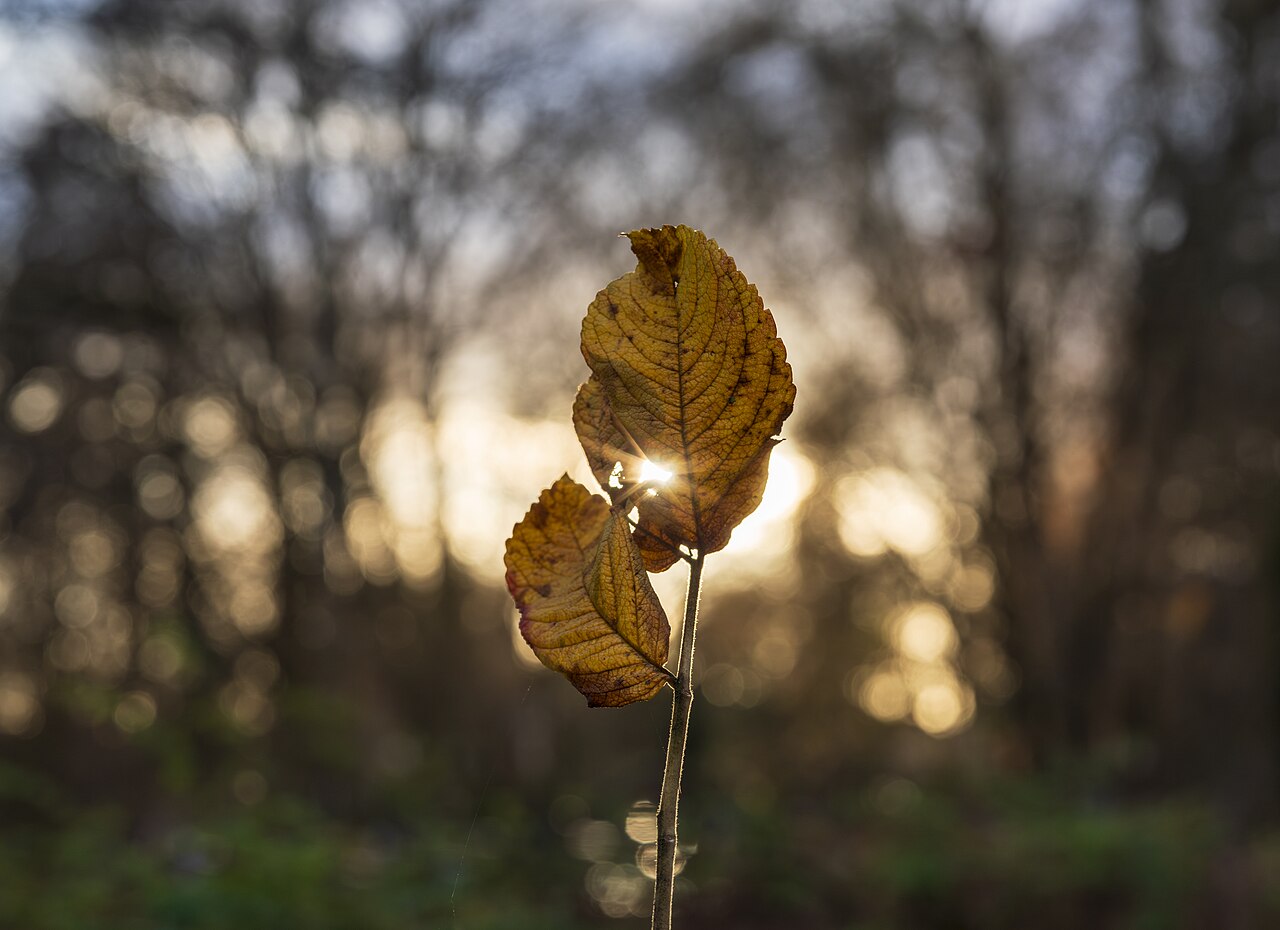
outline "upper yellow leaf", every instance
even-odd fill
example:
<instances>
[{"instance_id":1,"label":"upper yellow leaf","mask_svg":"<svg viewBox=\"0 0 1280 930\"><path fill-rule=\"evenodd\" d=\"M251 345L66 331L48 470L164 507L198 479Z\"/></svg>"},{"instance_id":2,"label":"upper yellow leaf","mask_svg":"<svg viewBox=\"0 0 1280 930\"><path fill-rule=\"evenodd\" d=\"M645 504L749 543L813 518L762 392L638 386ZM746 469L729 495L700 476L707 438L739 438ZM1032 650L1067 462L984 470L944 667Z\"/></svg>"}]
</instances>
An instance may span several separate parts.
<instances>
[{"instance_id":1,"label":"upper yellow leaf","mask_svg":"<svg viewBox=\"0 0 1280 930\"><path fill-rule=\"evenodd\" d=\"M619 706L653 697L672 676L665 668L670 631L668 620L650 584L624 514L565 475L545 491L514 530L506 548L507 585L520 611L520 632L544 665L565 675L587 698L590 706Z\"/></svg>"},{"instance_id":2,"label":"upper yellow leaf","mask_svg":"<svg viewBox=\"0 0 1280 930\"><path fill-rule=\"evenodd\" d=\"M769 453L782 424L793 408L795 390L784 346L757 292L715 242L685 225L629 232L638 268L610 283L593 301L582 324L582 351L594 375L580 388L574 411L574 423L592 469L605 487L618 465L625 494L642 480L641 471L646 460L671 473L670 479L635 498L641 516L635 540L650 571L661 571L675 562L681 545L703 554L724 548L734 527L759 504L766 480Z\"/></svg>"}]
</instances>

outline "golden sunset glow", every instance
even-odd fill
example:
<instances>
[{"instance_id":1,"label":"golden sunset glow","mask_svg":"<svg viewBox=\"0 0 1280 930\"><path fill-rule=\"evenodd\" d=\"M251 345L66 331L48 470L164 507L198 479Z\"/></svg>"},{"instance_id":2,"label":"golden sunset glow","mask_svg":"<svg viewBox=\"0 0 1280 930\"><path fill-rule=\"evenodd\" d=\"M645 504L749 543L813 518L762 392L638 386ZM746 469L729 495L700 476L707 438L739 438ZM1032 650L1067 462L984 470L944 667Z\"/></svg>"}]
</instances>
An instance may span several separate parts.
<instances>
[{"instance_id":1,"label":"golden sunset glow","mask_svg":"<svg viewBox=\"0 0 1280 930\"><path fill-rule=\"evenodd\" d=\"M836 486L835 497L840 516L839 527L840 537L851 554L862 557L873 557L892 549L905 555L918 556L927 553L943 540L943 521L937 502L905 473L890 468L874 468L842 478Z\"/></svg>"}]
</instances>

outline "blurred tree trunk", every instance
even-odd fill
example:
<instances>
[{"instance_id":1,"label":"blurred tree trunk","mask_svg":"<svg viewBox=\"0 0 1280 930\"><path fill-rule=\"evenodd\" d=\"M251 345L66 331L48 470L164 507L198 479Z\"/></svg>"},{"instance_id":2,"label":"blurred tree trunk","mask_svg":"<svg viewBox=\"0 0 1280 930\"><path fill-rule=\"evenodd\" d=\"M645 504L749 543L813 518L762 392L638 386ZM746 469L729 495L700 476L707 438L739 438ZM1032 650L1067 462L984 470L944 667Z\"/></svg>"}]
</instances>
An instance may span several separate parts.
<instances>
[{"instance_id":1,"label":"blurred tree trunk","mask_svg":"<svg viewBox=\"0 0 1280 930\"><path fill-rule=\"evenodd\" d=\"M1280 21L1273 4L1228 2L1219 25L1231 52L1228 99L1218 120L1224 135L1209 151L1186 145L1166 123L1155 135L1160 145L1145 217L1184 226L1170 248L1148 248L1140 262L1114 408L1114 431L1083 553L1084 577L1063 663L1074 689L1069 707L1072 728L1093 744L1126 733L1138 736L1146 777L1161 786L1206 783L1244 820L1276 805L1277 620L1280 612L1264 546L1280 526L1274 464L1280 393L1273 365L1280 356L1280 275L1276 222L1263 217L1264 192L1276 197L1275 173L1264 160L1276 147L1278 90L1274 67ZM1142 4L1148 74L1160 112L1175 112L1159 3Z\"/></svg>"}]
</instances>

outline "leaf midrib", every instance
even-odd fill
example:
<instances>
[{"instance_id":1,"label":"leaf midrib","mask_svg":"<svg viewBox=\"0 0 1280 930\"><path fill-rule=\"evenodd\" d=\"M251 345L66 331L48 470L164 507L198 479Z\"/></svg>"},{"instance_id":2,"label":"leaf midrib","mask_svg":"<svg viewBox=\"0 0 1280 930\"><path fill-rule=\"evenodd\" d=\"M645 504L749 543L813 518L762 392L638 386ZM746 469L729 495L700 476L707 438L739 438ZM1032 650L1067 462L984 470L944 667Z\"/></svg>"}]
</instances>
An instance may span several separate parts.
<instances>
[{"instance_id":1,"label":"leaf midrib","mask_svg":"<svg viewBox=\"0 0 1280 930\"><path fill-rule=\"evenodd\" d=\"M673 281L673 293L676 311L677 394L678 397L681 450L685 462L684 475L689 488L697 547L700 557L703 546L703 539L697 483L694 479L692 462L687 434L687 416L685 392L685 370L683 360L683 348L685 327L681 312L680 283L680 275L676 273L672 275ZM691 322L693 313L696 309L696 300L691 312Z\"/></svg>"},{"instance_id":2,"label":"leaf midrib","mask_svg":"<svg viewBox=\"0 0 1280 930\"><path fill-rule=\"evenodd\" d=\"M587 551L577 538L575 532L575 542L584 556L583 590L588 602L608 631L636 654L644 666L668 676L669 671L649 658L643 648L620 630L616 624L617 618L612 623L591 596L590 589L587 582L591 566ZM599 545L608 545L609 541L604 538L610 529L607 521L600 535ZM615 612L617 606L615 599Z\"/></svg>"}]
</instances>

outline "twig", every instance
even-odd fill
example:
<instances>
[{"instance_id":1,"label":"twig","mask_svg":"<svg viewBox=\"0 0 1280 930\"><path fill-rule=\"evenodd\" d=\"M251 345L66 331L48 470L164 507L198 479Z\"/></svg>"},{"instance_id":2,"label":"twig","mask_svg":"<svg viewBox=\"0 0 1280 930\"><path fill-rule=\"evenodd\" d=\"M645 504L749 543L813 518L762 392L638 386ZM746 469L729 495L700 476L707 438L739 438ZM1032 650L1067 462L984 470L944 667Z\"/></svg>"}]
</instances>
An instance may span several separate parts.
<instances>
[{"instance_id":1,"label":"twig","mask_svg":"<svg viewBox=\"0 0 1280 930\"><path fill-rule=\"evenodd\" d=\"M678 809L686 742L693 696L691 675L692 671L703 559L701 553L689 558L690 570L679 656L677 682L674 692L664 775L656 814L657 826L656 871L652 925L653 930L670 930L671 926L675 868L678 843L677 835Z\"/></svg>"}]
</instances>

